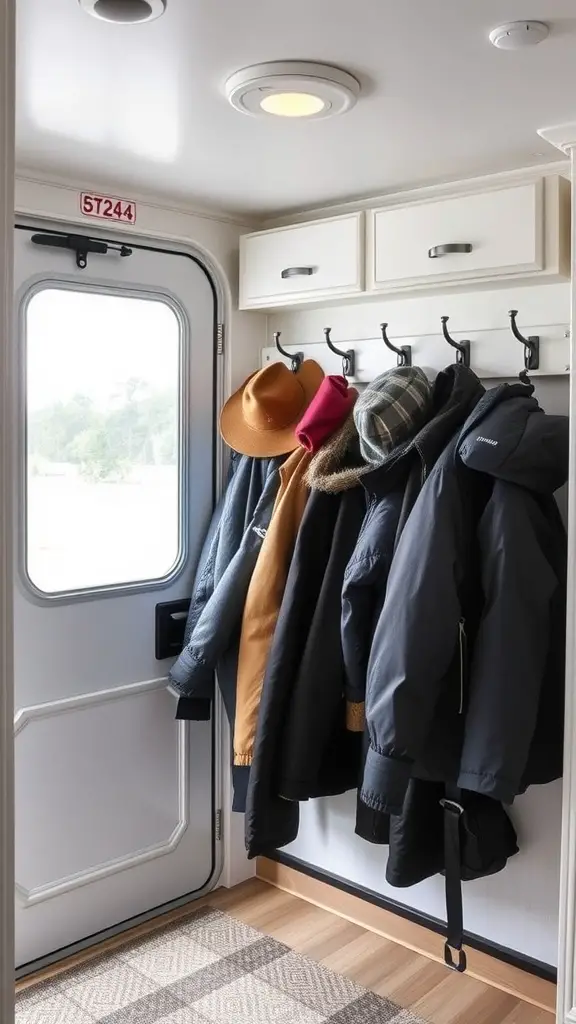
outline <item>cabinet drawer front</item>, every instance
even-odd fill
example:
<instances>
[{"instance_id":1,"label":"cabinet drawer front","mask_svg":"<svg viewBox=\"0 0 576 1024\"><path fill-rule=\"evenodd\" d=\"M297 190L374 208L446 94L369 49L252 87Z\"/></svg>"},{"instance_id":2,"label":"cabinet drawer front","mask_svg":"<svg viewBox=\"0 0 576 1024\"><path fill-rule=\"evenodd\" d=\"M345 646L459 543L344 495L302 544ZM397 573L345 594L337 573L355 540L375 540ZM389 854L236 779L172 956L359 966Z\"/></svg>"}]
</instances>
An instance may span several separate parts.
<instances>
[{"instance_id":1,"label":"cabinet drawer front","mask_svg":"<svg viewBox=\"0 0 576 1024\"><path fill-rule=\"evenodd\" d=\"M347 294L361 291L363 287L361 241L362 213L249 235L241 238L240 259L240 303L242 308L275 304L323 294Z\"/></svg>"},{"instance_id":2,"label":"cabinet drawer front","mask_svg":"<svg viewBox=\"0 0 576 1024\"><path fill-rule=\"evenodd\" d=\"M524 185L490 192L378 211L373 212L373 276L371 287L375 289L391 287L396 284L443 280L462 280L543 269L543 182L538 181ZM469 251L450 252L450 247L456 245ZM436 258L429 257L430 250L439 252Z\"/></svg>"}]
</instances>

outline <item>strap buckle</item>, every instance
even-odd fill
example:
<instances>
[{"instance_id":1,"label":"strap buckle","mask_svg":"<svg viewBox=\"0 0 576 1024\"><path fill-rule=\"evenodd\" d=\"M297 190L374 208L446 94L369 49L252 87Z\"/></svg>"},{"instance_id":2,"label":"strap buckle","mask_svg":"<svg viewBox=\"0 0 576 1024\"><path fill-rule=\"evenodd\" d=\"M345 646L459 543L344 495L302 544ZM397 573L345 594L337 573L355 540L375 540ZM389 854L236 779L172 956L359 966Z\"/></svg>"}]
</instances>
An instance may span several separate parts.
<instances>
[{"instance_id":1,"label":"strap buckle","mask_svg":"<svg viewBox=\"0 0 576 1024\"><path fill-rule=\"evenodd\" d=\"M460 816L464 814L464 810L463 806L459 803L457 801L445 798L441 798L439 802L443 809L450 811L454 811Z\"/></svg>"},{"instance_id":2,"label":"strap buckle","mask_svg":"<svg viewBox=\"0 0 576 1024\"><path fill-rule=\"evenodd\" d=\"M465 951L463 948L455 949L458 954L458 963L455 962L452 955L452 949L448 941L446 942L444 948L444 957L445 963L450 969L460 973L465 973L467 966L467 960Z\"/></svg>"}]
</instances>

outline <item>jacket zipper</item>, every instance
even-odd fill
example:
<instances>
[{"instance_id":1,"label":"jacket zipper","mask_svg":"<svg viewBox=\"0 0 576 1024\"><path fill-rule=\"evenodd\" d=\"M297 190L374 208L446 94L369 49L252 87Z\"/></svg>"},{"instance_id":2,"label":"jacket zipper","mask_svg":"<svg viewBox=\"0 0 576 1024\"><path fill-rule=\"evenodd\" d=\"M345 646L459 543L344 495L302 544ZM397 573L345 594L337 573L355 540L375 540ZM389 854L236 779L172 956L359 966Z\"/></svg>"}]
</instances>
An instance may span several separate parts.
<instances>
[{"instance_id":1,"label":"jacket zipper","mask_svg":"<svg viewBox=\"0 0 576 1024\"><path fill-rule=\"evenodd\" d=\"M462 715L464 707L464 697L467 668L467 638L465 628L465 618L459 619L459 641L460 663L460 701L458 714Z\"/></svg>"},{"instance_id":2,"label":"jacket zipper","mask_svg":"<svg viewBox=\"0 0 576 1024\"><path fill-rule=\"evenodd\" d=\"M423 454L418 444L414 442L414 446L417 451L421 461L421 465L422 469L421 474L421 486L423 486L426 480L427 476L427 467L425 459Z\"/></svg>"}]
</instances>

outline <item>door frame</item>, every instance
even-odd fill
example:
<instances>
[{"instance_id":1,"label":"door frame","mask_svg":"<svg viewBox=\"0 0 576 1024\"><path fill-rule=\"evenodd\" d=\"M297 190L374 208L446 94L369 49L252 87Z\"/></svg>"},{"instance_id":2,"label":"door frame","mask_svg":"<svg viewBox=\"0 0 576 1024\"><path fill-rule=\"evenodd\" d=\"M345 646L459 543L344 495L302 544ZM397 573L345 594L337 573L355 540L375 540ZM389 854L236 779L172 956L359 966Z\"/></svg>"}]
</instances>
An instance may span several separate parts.
<instances>
[{"instance_id":1,"label":"door frame","mask_svg":"<svg viewBox=\"0 0 576 1024\"><path fill-rule=\"evenodd\" d=\"M224 743L224 708L219 691L216 686L211 727L212 850L210 872L204 884L166 903L160 904L70 944L61 950L56 950L16 968L15 977L19 980L77 953L200 898L212 890L218 881L224 867L224 848L222 824L224 753L228 746ZM142 237L134 233L96 228L83 233L113 245L128 240L132 248L160 255L177 256L193 261L205 275L211 289L214 307L212 346L212 424L213 452L211 478L212 504L214 508L221 494L224 480L223 461L225 448L218 431L218 410L221 404L223 352L219 351L219 327L222 322L222 300L213 272L199 253L158 240ZM65 235L70 222L40 219L16 214L14 233L44 231ZM22 451L11 445L16 453L16 463L13 467L13 493L16 486L18 497L22 495L24 484L22 477ZM17 308L14 327L20 336L20 308ZM94 592L84 595L74 595L75 600L91 600ZM126 593L141 589L138 584L126 586ZM37 600L33 587L27 586L31 601ZM69 595L53 599L54 603L69 600ZM18 387L22 387L22 373L17 373ZM18 529L18 546L23 543ZM40 602L46 605L46 598L40 597ZM12 736L15 724L12 720Z\"/></svg>"},{"instance_id":2,"label":"door frame","mask_svg":"<svg viewBox=\"0 0 576 1024\"><path fill-rule=\"evenodd\" d=\"M15 0L0 0L0 149L2 156L0 163L0 1018L8 1023L14 1020L14 814L13 701L14 682L12 640L12 564L13 468L12 439L9 432L12 416L12 346L10 342L13 312L14 132L15 106Z\"/></svg>"}]
</instances>

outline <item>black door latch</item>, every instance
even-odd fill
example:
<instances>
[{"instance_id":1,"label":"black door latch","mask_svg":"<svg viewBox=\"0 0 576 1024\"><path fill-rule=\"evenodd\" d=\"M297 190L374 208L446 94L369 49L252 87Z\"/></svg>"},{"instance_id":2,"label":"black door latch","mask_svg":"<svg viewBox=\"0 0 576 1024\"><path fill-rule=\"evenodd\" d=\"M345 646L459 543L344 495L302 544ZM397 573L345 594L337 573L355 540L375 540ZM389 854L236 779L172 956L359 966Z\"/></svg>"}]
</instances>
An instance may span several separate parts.
<instances>
[{"instance_id":1,"label":"black door latch","mask_svg":"<svg viewBox=\"0 0 576 1024\"><path fill-rule=\"evenodd\" d=\"M182 652L186 624L190 605L190 598L156 604L155 629L155 658L159 660L178 656Z\"/></svg>"},{"instance_id":2,"label":"black door latch","mask_svg":"<svg viewBox=\"0 0 576 1024\"><path fill-rule=\"evenodd\" d=\"M105 255L110 251L118 252L121 257L131 256L133 250L127 246L114 244L75 234L60 234L44 232L32 235L31 240L34 244L51 247L57 247L72 250L76 255L76 264L79 269L86 269L88 253L92 253Z\"/></svg>"}]
</instances>

